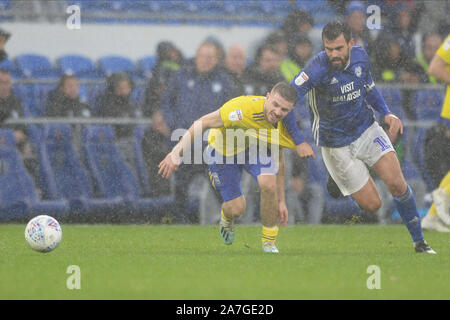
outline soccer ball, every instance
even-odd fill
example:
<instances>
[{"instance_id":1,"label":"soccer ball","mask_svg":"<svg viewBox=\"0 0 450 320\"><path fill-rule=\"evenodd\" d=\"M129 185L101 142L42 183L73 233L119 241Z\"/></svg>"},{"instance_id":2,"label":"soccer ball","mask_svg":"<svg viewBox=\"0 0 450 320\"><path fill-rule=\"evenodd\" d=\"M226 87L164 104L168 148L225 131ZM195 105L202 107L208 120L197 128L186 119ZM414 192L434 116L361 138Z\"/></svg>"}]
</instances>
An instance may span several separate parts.
<instances>
[{"instance_id":1,"label":"soccer ball","mask_svg":"<svg viewBox=\"0 0 450 320\"><path fill-rule=\"evenodd\" d=\"M25 231L25 238L30 247L34 250L41 252L49 252L53 250L57 247L61 240L62 236L62 230L57 220L52 217L45 215L39 215L30 220L27 225Z\"/></svg>"}]
</instances>

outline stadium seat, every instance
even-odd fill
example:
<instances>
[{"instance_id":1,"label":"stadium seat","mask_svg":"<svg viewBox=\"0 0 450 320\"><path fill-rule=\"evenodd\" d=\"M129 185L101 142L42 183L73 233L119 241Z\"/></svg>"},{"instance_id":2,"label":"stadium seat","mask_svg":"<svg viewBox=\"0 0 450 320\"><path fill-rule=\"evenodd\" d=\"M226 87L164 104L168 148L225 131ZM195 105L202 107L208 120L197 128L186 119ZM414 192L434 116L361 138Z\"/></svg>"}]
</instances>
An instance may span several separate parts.
<instances>
[{"instance_id":1,"label":"stadium seat","mask_svg":"<svg viewBox=\"0 0 450 320\"><path fill-rule=\"evenodd\" d=\"M140 107L145 102L145 98L146 88L147 88L146 84L138 84L140 85L135 85L131 93L130 98L131 101L139 105Z\"/></svg>"},{"instance_id":2,"label":"stadium seat","mask_svg":"<svg viewBox=\"0 0 450 320\"><path fill-rule=\"evenodd\" d=\"M45 127L45 141L39 150L40 169L45 181L47 190L46 191L52 199L65 199L69 201L71 213L78 214L96 214L117 213L125 210L125 204L122 199L94 199L92 186L86 171L82 165L72 142L72 130L70 125L66 124L50 124Z\"/></svg>"},{"instance_id":3,"label":"stadium seat","mask_svg":"<svg viewBox=\"0 0 450 320\"><path fill-rule=\"evenodd\" d=\"M31 112L32 106L34 103L32 86L31 84L19 83L14 83L12 87L12 90L15 95L20 98L21 101L24 108L24 112L26 116L32 116Z\"/></svg>"},{"instance_id":4,"label":"stadium seat","mask_svg":"<svg viewBox=\"0 0 450 320\"><path fill-rule=\"evenodd\" d=\"M405 119L405 113L402 106L403 106L403 97L400 89L394 88L383 88L379 90L381 94L382 95L391 111L395 114L401 119Z\"/></svg>"},{"instance_id":5,"label":"stadium seat","mask_svg":"<svg viewBox=\"0 0 450 320\"><path fill-rule=\"evenodd\" d=\"M134 173L131 169L125 162L118 148L114 142L115 137L114 132L111 126L89 126L83 130L82 145L86 164L89 169L94 180L98 191L101 196L107 198L112 198L121 197L127 204L130 214L149 215L165 210L170 211L174 200L169 196L163 196L155 198L144 198Z\"/></svg>"},{"instance_id":6,"label":"stadium seat","mask_svg":"<svg viewBox=\"0 0 450 320\"><path fill-rule=\"evenodd\" d=\"M5 221L29 218L36 215L47 214L56 217L66 216L69 212L69 206L66 200L39 200L35 191L35 184L23 165L21 158L17 149L13 131L12 130L0 129L0 196L2 200L0 204L0 220Z\"/></svg>"},{"instance_id":7,"label":"stadium seat","mask_svg":"<svg viewBox=\"0 0 450 320\"><path fill-rule=\"evenodd\" d=\"M147 196L151 194L151 188L150 181L148 173L148 170L146 166L142 149L142 140L144 136L145 132L149 125L139 125L135 127L134 138L135 136L134 146L136 166L137 175L144 195Z\"/></svg>"},{"instance_id":8,"label":"stadium seat","mask_svg":"<svg viewBox=\"0 0 450 320\"><path fill-rule=\"evenodd\" d=\"M137 62L138 68L144 77L149 78L151 75L152 70L156 63L156 57L154 56L148 56L138 59Z\"/></svg>"},{"instance_id":9,"label":"stadium seat","mask_svg":"<svg viewBox=\"0 0 450 320\"><path fill-rule=\"evenodd\" d=\"M134 63L129 59L125 57L119 56L107 56L99 58L98 63L99 69L105 74L103 75L109 76L114 73L119 72L126 72L132 75L136 72L136 67Z\"/></svg>"},{"instance_id":10,"label":"stadium seat","mask_svg":"<svg viewBox=\"0 0 450 320\"><path fill-rule=\"evenodd\" d=\"M95 67L93 61L89 58L84 56L78 55L66 55L59 57L56 61L56 65L60 70L61 74L72 75L82 78L97 78L101 76L101 75Z\"/></svg>"},{"instance_id":11,"label":"stadium seat","mask_svg":"<svg viewBox=\"0 0 450 320\"><path fill-rule=\"evenodd\" d=\"M13 61L8 58L7 58L0 62L0 70L8 70L11 75L11 77L15 79L19 78L23 78L24 76L21 71L17 69L13 62Z\"/></svg>"},{"instance_id":12,"label":"stadium seat","mask_svg":"<svg viewBox=\"0 0 450 320\"><path fill-rule=\"evenodd\" d=\"M48 58L44 56L36 54L24 54L16 56L15 61L16 66L18 70L27 77L31 78L32 77L40 78L41 77L50 78L48 77L57 78L61 75L54 69L52 64Z\"/></svg>"},{"instance_id":13,"label":"stadium seat","mask_svg":"<svg viewBox=\"0 0 450 320\"><path fill-rule=\"evenodd\" d=\"M414 93L413 99L413 105L414 115L416 120L430 120L435 121L440 118L441 108L443 104L443 93L439 90L419 90Z\"/></svg>"},{"instance_id":14,"label":"stadium seat","mask_svg":"<svg viewBox=\"0 0 450 320\"><path fill-rule=\"evenodd\" d=\"M56 88L57 84L54 82L47 83L36 83L31 86L32 94L32 104L30 105L30 109L31 115L37 117L41 117L45 116L45 110L46 108L48 95L50 91Z\"/></svg>"}]
</instances>

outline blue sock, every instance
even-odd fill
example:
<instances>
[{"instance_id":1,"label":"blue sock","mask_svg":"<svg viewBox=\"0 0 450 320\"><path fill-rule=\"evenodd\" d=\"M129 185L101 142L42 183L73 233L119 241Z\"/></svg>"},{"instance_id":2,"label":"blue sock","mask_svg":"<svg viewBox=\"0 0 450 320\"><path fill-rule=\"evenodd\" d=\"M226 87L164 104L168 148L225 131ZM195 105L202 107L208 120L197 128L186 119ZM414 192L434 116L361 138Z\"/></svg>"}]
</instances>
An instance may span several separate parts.
<instances>
[{"instance_id":1,"label":"blue sock","mask_svg":"<svg viewBox=\"0 0 450 320\"><path fill-rule=\"evenodd\" d=\"M424 239L419 215L417 210L415 198L411 188L407 185L407 189L404 195L398 196L393 195L394 201L395 204L404 224L405 224L408 230L411 235L413 242L416 242Z\"/></svg>"}]
</instances>

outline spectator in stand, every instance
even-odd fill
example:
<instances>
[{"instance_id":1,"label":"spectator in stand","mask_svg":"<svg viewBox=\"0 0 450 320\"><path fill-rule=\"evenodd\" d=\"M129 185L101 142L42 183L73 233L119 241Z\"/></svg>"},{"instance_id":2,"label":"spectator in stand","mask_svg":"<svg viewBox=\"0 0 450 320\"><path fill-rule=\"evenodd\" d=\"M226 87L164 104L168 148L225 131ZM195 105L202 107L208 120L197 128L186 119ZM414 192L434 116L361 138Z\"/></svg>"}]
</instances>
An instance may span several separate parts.
<instances>
[{"instance_id":1,"label":"spectator in stand","mask_svg":"<svg viewBox=\"0 0 450 320\"><path fill-rule=\"evenodd\" d=\"M417 84L421 82L426 82L427 76L418 63L402 52L401 47L396 38L385 34L377 39L375 47L374 70L375 77L378 81L387 82L397 82Z\"/></svg>"},{"instance_id":2,"label":"spectator in stand","mask_svg":"<svg viewBox=\"0 0 450 320\"><path fill-rule=\"evenodd\" d=\"M367 6L360 1L353 1L348 4L345 12L346 16L346 23L350 26L352 33L353 38L356 44L364 48L369 55L371 54L373 44L373 40L372 36L370 32L366 26L366 10Z\"/></svg>"},{"instance_id":3,"label":"spectator in stand","mask_svg":"<svg viewBox=\"0 0 450 320\"><path fill-rule=\"evenodd\" d=\"M287 59L282 61L280 67L280 71L285 80L289 82L300 72L312 56L312 44L309 38L304 35L298 35L295 39L290 45L288 49L288 54Z\"/></svg>"},{"instance_id":4,"label":"spectator in stand","mask_svg":"<svg viewBox=\"0 0 450 320\"><path fill-rule=\"evenodd\" d=\"M131 101L130 96L133 89L133 83L128 74L120 72L118 73L114 73L107 78L106 89L105 94L101 97L97 116L108 118L140 118L142 115L141 109L138 105ZM114 126L116 142L126 162L134 168L134 158L133 141L135 126L134 124L118 124Z\"/></svg>"},{"instance_id":5,"label":"spectator in stand","mask_svg":"<svg viewBox=\"0 0 450 320\"><path fill-rule=\"evenodd\" d=\"M310 14L304 10L298 9L294 9L296 10L291 11L288 15L283 22L281 29L284 34L288 44L288 47L292 43L299 34L308 36L310 31L314 25L314 21Z\"/></svg>"},{"instance_id":6,"label":"spectator in stand","mask_svg":"<svg viewBox=\"0 0 450 320\"><path fill-rule=\"evenodd\" d=\"M8 55L7 54L5 50L5 45L11 35L10 33L2 29L0 29L0 62L5 59L6 59Z\"/></svg>"},{"instance_id":7,"label":"spectator in stand","mask_svg":"<svg viewBox=\"0 0 450 320\"><path fill-rule=\"evenodd\" d=\"M35 152L28 138L25 125L5 124L4 122L9 119L18 119L24 116L23 108L21 100L12 92L12 85L11 76L8 70L0 70L0 120L1 128L13 130L17 146L25 166L34 179L36 179L37 167L37 160Z\"/></svg>"},{"instance_id":8,"label":"spectator in stand","mask_svg":"<svg viewBox=\"0 0 450 320\"><path fill-rule=\"evenodd\" d=\"M45 116L50 117L90 117L90 109L88 105L80 101L79 96L79 81L77 77L72 75L63 75L58 84L57 88L49 92L45 112Z\"/></svg>"},{"instance_id":9,"label":"spectator in stand","mask_svg":"<svg viewBox=\"0 0 450 320\"><path fill-rule=\"evenodd\" d=\"M170 193L170 181L162 178L157 174L158 170L157 166L160 162L170 150L168 142L170 131L164 120L160 110L161 104L161 97L172 75L182 67L184 60L181 51L174 46L171 42L165 41L159 43L157 47L157 61L152 70L151 76L146 90L145 101L143 108L144 115L152 119L152 125L148 126L144 134L142 141L142 149L152 187L152 192L151 196L154 197Z\"/></svg>"},{"instance_id":10,"label":"spectator in stand","mask_svg":"<svg viewBox=\"0 0 450 320\"><path fill-rule=\"evenodd\" d=\"M417 25L417 16L418 12L412 3L403 1L396 1L392 6L391 13L391 21L389 27L382 33L389 34L397 40L400 46L401 51L409 58L414 59L416 55L416 47L414 37L416 31Z\"/></svg>"},{"instance_id":11,"label":"spectator in stand","mask_svg":"<svg viewBox=\"0 0 450 320\"><path fill-rule=\"evenodd\" d=\"M276 31L272 33L263 41L263 45L270 46L274 47L282 60L286 58L287 57L288 49L288 43L287 39L285 35L282 31Z\"/></svg>"},{"instance_id":12,"label":"spectator in stand","mask_svg":"<svg viewBox=\"0 0 450 320\"><path fill-rule=\"evenodd\" d=\"M214 36L209 36L205 39L204 43L208 43L213 45L216 47L218 54L219 60L218 65L223 67L226 54L225 51L224 47L222 43L219 39Z\"/></svg>"},{"instance_id":13,"label":"spectator in stand","mask_svg":"<svg viewBox=\"0 0 450 320\"><path fill-rule=\"evenodd\" d=\"M198 118L215 110L217 105L222 105L227 101L238 95L234 90L233 81L219 64L221 53L217 46L210 42L206 41L199 46L193 63L180 68L171 78L163 93L161 103L161 109L164 119L172 134L177 134L176 129L187 129ZM189 215L188 204L189 206L188 187L196 175L204 175L207 169L204 164L197 164L195 160L199 155L192 149L190 162L196 165L181 166L175 176L175 200L177 209L175 221L180 223L197 222L198 217ZM193 143L194 147L197 143L202 146L202 141ZM177 135L174 139L182 137ZM172 143L178 142L172 139Z\"/></svg>"},{"instance_id":14,"label":"spectator in stand","mask_svg":"<svg viewBox=\"0 0 450 320\"><path fill-rule=\"evenodd\" d=\"M266 95L276 83L284 80L280 72L281 57L275 47L268 45L263 45L258 49L253 63L245 69L243 78L245 94L250 95Z\"/></svg>"},{"instance_id":15,"label":"spectator in stand","mask_svg":"<svg viewBox=\"0 0 450 320\"><path fill-rule=\"evenodd\" d=\"M242 79L243 74L246 66L247 60L247 56L245 50L242 46L236 44L229 47L225 59L225 68L227 72L232 79L234 83L236 88L234 89L237 94L240 95L244 94L244 87Z\"/></svg>"},{"instance_id":16,"label":"spectator in stand","mask_svg":"<svg viewBox=\"0 0 450 320\"><path fill-rule=\"evenodd\" d=\"M423 35L422 40L422 52L417 56L416 60L418 64L423 68L424 73L428 73L428 69L432 59L439 48L442 42L441 36L437 33L429 33ZM440 82L432 75L429 75L426 79L428 83L436 84Z\"/></svg>"}]
</instances>

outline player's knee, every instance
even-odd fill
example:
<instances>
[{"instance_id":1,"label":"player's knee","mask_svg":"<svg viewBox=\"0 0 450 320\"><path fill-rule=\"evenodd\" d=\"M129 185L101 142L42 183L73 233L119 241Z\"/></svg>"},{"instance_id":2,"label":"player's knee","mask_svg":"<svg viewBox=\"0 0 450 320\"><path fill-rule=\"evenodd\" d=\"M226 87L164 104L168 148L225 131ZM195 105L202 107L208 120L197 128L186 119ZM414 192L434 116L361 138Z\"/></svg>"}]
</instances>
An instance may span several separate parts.
<instances>
[{"instance_id":1,"label":"player's knee","mask_svg":"<svg viewBox=\"0 0 450 320\"><path fill-rule=\"evenodd\" d=\"M241 199L239 200L233 201L229 203L225 204L224 203L223 209L228 217L239 218L245 212L246 206L245 199Z\"/></svg>"},{"instance_id":2,"label":"player's knee","mask_svg":"<svg viewBox=\"0 0 450 320\"><path fill-rule=\"evenodd\" d=\"M386 184L391 193L396 196L400 196L404 194L405 193L407 188L407 184L405 180L401 179L396 179L398 180L391 181L387 183Z\"/></svg>"},{"instance_id":3,"label":"player's knee","mask_svg":"<svg viewBox=\"0 0 450 320\"><path fill-rule=\"evenodd\" d=\"M374 213L378 211L381 207L382 203L381 199L378 197L376 197L367 202L364 206L363 209L372 213Z\"/></svg>"},{"instance_id":4,"label":"player's knee","mask_svg":"<svg viewBox=\"0 0 450 320\"><path fill-rule=\"evenodd\" d=\"M259 187L262 194L271 194L276 192L277 188L276 179L261 179L261 181L259 183Z\"/></svg>"}]
</instances>

